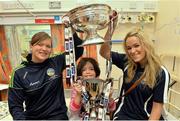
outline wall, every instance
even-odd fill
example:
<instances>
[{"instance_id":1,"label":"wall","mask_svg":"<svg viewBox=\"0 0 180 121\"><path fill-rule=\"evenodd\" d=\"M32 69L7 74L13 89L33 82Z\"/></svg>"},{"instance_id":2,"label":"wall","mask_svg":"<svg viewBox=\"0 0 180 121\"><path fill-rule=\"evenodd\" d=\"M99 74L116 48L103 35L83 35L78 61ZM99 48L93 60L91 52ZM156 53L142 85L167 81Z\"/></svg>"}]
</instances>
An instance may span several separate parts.
<instances>
[{"instance_id":1,"label":"wall","mask_svg":"<svg viewBox=\"0 0 180 121\"><path fill-rule=\"evenodd\" d=\"M180 42L180 1L178 0L172 0L174 1L166 0L160 0L159 3L159 10L157 16L156 26L156 30L155 34L157 38L157 39L155 42L156 48L157 46L157 50L161 55L165 55L167 56L163 58L163 61L170 73L173 73L177 75L178 81L178 82L171 88L177 92L180 92L180 46L179 48ZM179 104L180 97L180 93L170 93L170 101L180 109L180 102ZM179 120L180 118L180 110L178 110L174 108L170 107L173 109L170 109L174 116L175 115ZM174 59L176 56L175 63L173 63Z\"/></svg>"},{"instance_id":2,"label":"wall","mask_svg":"<svg viewBox=\"0 0 180 121\"><path fill-rule=\"evenodd\" d=\"M177 46L180 45L180 10L180 1L178 0L173 0L173 2L172 2L168 0L163 0L159 2L159 11L157 16L156 27L156 31L157 39L156 44L158 47L159 54L160 53L162 53L177 54L177 52L180 52L180 48ZM169 49L168 50L168 51L165 50ZM163 46L158 46L161 45Z\"/></svg>"},{"instance_id":3,"label":"wall","mask_svg":"<svg viewBox=\"0 0 180 121\"><path fill-rule=\"evenodd\" d=\"M97 4L97 3L109 5L112 9L116 10L119 12L132 12L130 13L137 12L157 12L157 1L159 0L135 0L137 1L131 0L82 0L55 0L57 1L49 0L4 0L0 0L0 24L4 24L2 25L14 23L19 24L35 24L34 19L43 18L47 17L47 18L51 19L55 16L61 16L65 15L65 13L74 8L80 6L90 4Z\"/></svg>"}]
</instances>

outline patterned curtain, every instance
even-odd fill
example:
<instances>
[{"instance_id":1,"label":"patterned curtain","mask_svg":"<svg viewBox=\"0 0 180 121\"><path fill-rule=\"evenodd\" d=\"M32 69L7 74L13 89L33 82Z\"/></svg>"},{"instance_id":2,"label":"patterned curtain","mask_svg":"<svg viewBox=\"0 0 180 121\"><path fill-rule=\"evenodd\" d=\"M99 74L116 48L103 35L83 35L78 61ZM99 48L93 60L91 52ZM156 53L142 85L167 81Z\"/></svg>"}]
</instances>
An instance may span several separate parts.
<instances>
[{"instance_id":1,"label":"patterned curtain","mask_svg":"<svg viewBox=\"0 0 180 121\"><path fill-rule=\"evenodd\" d=\"M64 52L64 25L62 24L52 24L51 26L50 24L51 32L51 36L53 40L53 50L55 54L58 53Z\"/></svg>"},{"instance_id":2,"label":"patterned curtain","mask_svg":"<svg viewBox=\"0 0 180 121\"><path fill-rule=\"evenodd\" d=\"M0 65L1 63L0 70L0 83L4 83L8 84L9 82L9 77L11 73L12 70L9 58L9 53L7 39L6 41L4 26L0 26Z\"/></svg>"},{"instance_id":3,"label":"patterned curtain","mask_svg":"<svg viewBox=\"0 0 180 121\"><path fill-rule=\"evenodd\" d=\"M91 57L97 60L97 46L95 45L88 45L90 46L85 46L84 49L85 49L84 54L85 57ZM83 33L79 33L80 38L83 38L84 40L84 34Z\"/></svg>"},{"instance_id":4,"label":"patterned curtain","mask_svg":"<svg viewBox=\"0 0 180 121\"><path fill-rule=\"evenodd\" d=\"M20 38L18 36L18 31L16 26L14 25L10 26L5 26L6 37L7 43L8 41L9 55L12 68L14 68L20 64L22 60L21 55L21 45Z\"/></svg>"},{"instance_id":5,"label":"patterned curtain","mask_svg":"<svg viewBox=\"0 0 180 121\"><path fill-rule=\"evenodd\" d=\"M87 57L91 57L97 60L97 49L96 45L90 45L86 47L85 46L86 51L86 55Z\"/></svg>"},{"instance_id":6,"label":"patterned curtain","mask_svg":"<svg viewBox=\"0 0 180 121\"><path fill-rule=\"evenodd\" d=\"M54 54L61 53L65 51L64 42L65 44L64 31L64 25L62 24L52 24L51 26L50 24L51 32L51 36L53 40L53 48ZM66 70L64 70L63 73L63 84L65 89L66 89L70 88L68 84L66 82Z\"/></svg>"}]
</instances>

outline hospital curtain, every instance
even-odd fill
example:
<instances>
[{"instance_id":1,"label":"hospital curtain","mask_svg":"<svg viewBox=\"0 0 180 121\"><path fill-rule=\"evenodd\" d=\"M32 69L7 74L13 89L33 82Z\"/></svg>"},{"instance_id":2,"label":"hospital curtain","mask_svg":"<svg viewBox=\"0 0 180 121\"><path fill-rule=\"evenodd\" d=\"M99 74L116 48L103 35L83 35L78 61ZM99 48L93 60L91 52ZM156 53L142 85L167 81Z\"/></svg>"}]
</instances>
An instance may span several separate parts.
<instances>
[{"instance_id":1,"label":"hospital curtain","mask_svg":"<svg viewBox=\"0 0 180 121\"><path fill-rule=\"evenodd\" d=\"M62 24L52 24L51 26L50 24L51 32L51 36L53 40L53 50L55 54L58 53L64 52L64 25Z\"/></svg>"},{"instance_id":2,"label":"hospital curtain","mask_svg":"<svg viewBox=\"0 0 180 121\"><path fill-rule=\"evenodd\" d=\"M96 45L87 45L89 46L84 46L84 52L83 57L91 57L97 60L97 49ZM80 38L85 39L85 36L83 35L86 35L82 33L78 33ZM83 41L85 41L84 39Z\"/></svg>"},{"instance_id":3,"label":"hospital curtain","mask_svg":"<svg viewBox=\"0 0 180 121\"><path fill-rule=\"evenodd\" d=\"M9 60L9 56L8 45L5 35L5 33L4 26L0 25L0 65L1 63L0 70L0 83L7 83L8 85L9 79L9 75L10 75L12 70L11 65Z\"/></svg>"}]
</instances>

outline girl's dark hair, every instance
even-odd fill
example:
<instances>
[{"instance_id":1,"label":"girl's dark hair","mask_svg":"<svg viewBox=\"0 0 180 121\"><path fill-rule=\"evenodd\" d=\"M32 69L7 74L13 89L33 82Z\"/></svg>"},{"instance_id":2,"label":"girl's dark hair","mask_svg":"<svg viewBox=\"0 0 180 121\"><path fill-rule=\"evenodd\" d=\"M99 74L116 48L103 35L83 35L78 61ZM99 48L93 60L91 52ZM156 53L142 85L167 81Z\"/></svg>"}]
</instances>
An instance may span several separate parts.
<instances>
[{"instance_id":1,"label":"girl's dark hair","mask_svg":"<svg viewBox=\"0 0 180 121\"><path fill-rule=\"evenodd\" d=\"M51 37L49 36L50 35L45 32L39 32L35 34L34 34L30 42L30 43L32 46L39 43L41 41L47 39L51 39Z\"/></svg>"},{"instance_id":2,"label":"girl's dark hair","mask_svg":"<svg viewBox=\"0 0 180 121\"><path fill-rule=\"evenodd\" d=\"M78 64L77 67L77 76L82 76L82 70L84 66L85 66L87 62L89 62L93 65L96 75L97 78L100 74L100 70L98 62L93 58L89 57L84 57L82 58L81 59Z\"/></svg>"}]
</instances>

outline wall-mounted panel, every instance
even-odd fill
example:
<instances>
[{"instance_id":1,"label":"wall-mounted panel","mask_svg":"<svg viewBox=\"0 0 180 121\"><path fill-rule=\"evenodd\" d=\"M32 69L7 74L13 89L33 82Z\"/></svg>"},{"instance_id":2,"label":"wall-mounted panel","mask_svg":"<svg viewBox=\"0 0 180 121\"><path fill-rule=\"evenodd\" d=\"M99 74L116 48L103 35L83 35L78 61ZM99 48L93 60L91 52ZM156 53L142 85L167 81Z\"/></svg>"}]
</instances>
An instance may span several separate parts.
<instances>
[{"instance_id":1,"label":"wall-mounted panel","mask_svg":"<svg viewBox=\"0 0 180 121\"><path fill-rule=\"evenodd\" d=\"M34 24L35 19L37 19L40 17L44 17L44 19L49 19L49 17L62 16L67 12L70 10L79 6L90 4L97 4L95 3L101 4L105 4L109 5L112 9L117 11L121 15L126 15L126 13L136 13L145 12L154 13L158 11L158 0L102 0L53 0L0 0L0 25L9 24ZM136 20L134 20L138 17L137 13L136 16L131 15L132 20L130 21L136 23ZM125 23L130 22L125 20ZM56 23L61 23L59 22L53 22ZM155 21L151 21L149 22L153 22Z\"/></svg>"}]
</instances>

